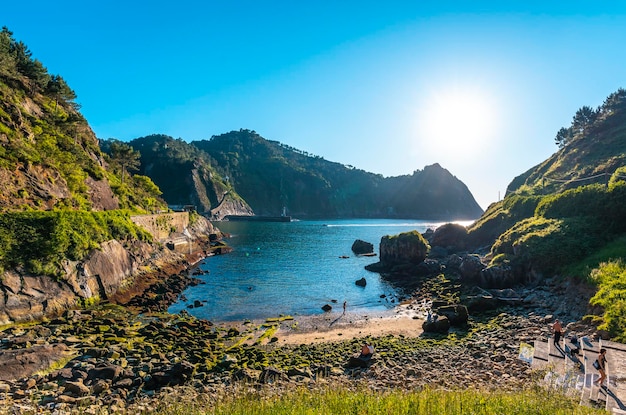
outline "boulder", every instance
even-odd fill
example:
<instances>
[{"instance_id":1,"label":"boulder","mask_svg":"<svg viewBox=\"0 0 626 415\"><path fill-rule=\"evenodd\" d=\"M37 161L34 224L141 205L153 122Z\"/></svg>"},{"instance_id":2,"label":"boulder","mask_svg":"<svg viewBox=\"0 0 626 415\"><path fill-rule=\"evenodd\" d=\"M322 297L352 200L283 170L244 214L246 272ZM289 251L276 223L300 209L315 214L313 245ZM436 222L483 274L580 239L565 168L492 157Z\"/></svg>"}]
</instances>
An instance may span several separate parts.
<instances>
[{"instance_id":1,"label":"boulder","mask_svg":"<svg viewBox=\"0 0 626 415\"><path fill-rule=\"evenodd\" d=\"M466 228L461 225L453 223L447 223L437 228L436 229L429 240L431 247L441 247L451 252L457 252L466 250L468 241L468 233Z\"/></svg>"},{"instance_id":2,"label":"boulder","mask_svg":"<svg viewBox=\"0 0 626 415\"><path fill-rule=\"evenodd\" d=\"M426 321L422 324L422 328L424 332L429 333L447 333L450 327L450 322L446 316L439 316L436 320Z\"/></svg>"},{"instance_id":3,"label":"boulder","mask_svg":"<svg viewBox=\"0 0 626 415\"><path fill-rule=\"evenodd\" d=\"M515 274L510 266L506 265L501 266L492 266L482 269L479 275L478 281L479 285L485 288L510 288L518 285L521 281Z\"/></svg>"},{"instance_id":4,"label":"boulder","mask_svg":"<svg viewBox=\"0 0 626 415\"><path fill-rule=\"evenodd\" d=\"M366 242L359 239L355 240L352 246L352 252L356 254L356 255L360 255L369 254L374 252L374 246L372 243Z\"/></svg>"},{"instance_id":5,"label":"boulder","mask_svg":"<svg viewBox=\"0 0 626 415\"><path fill-rule=\"evenodd\" d=\"M467 282L473 283L478 281L480 276L481 271L487 267L481 262L480 256L476 255L463 255L461 258L461 262L459 265L458 269L462 279Z\"/></svg>"},{"instance_id":6,"label":"boulder","mask_svg":"<svg viewBox=\"0 0 626 415\"><path fill-rule=\"evenodd\" d=\"M70 355L70 351L66 345L62 343L57 344L35 345L27 348L10 350L4 350L0 351L0 381L15 381L33 375L34 373L44 371L50 368L53 364L66 358Z\"/></svg>"},{"instance_id":7,"label":"boulder","mask_svg":"<svg viewBox=\"0 0 626 415\"><path fill-rule=\"evenodd\" d=\"M332 310L332 306L328 304L324 304L326 305L322 306L322 310L325 312L330 312Z\"/></svg>"},{"instance_id":8,"label":"boulder","mask_svg":"<svg viewBox=\"0 0 626 415\"><path fill-rule=\"evenodd\" d=\"M362 278L356 281L355 280L355 285L362 287L365 287L367 283L366 279L363 276Z\"/></svg>"},{"instance_id":9,"label":"boulder","mask_svg":"<svg viewBox=\"0 0 626 415\"><path fill-rule=\"evenodd\" d=\"M427 257L430 247L428 243L420 233L416 231L411 231L392 236L387 235L381 238L380 247L380 262L388 266L405 263L418 264L422 262Z\"/></svg>"},{"instance_id":10,"label":"boulder","mask_svg":"<svg viewBox=\"0 0 626 415\"><path fill-rule=\"evenodd\" d=\"M461 326L466 325L469 317L468 309L466 306L457 304L458 305L450 305L439 307L436 311L440 316L444 316L448 318L450 325L455 326Z\"/></svg>"}]
</instances>

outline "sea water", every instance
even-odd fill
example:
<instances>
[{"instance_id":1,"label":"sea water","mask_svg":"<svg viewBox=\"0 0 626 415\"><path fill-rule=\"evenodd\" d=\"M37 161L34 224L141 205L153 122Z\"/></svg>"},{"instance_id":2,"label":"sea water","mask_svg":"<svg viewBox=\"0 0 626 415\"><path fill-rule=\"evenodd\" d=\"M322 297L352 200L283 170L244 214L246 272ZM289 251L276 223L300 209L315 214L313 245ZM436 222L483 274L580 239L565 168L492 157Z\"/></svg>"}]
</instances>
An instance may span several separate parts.
<instances>
[{"instance_id":1,"label":"sea water","mask_svg":"<svg viewBox=\"0 0 626 415\"><path fill-rule=\"evenodd\" d=\"M378 257L356 256L351 250L352 244L358 239L372 243L378 255L381 237L416 230L422 233L429 228L434 229L442 223L414 220L353 220L270 222L218 222L214 223L221 231L231 235L225 241L233 248L233 252L206 258L198 267L206 273L197 276L203 283L185 290L181 300L171 306L169 312L174 313L184 310L197 317L215 321L239 321L249 319L262 319L284 315L309 315L323 313L322 306L329 303L333 308L333 312L342 312L345 300L348 312L369 311L381 311L395 306L400 292L375 273L365 270L366 265L378 262ZM365 277L366 287L357 286L354 282ZM190 307L196 299L202 303L203 307Z\"/></svg>"}]
</instances>

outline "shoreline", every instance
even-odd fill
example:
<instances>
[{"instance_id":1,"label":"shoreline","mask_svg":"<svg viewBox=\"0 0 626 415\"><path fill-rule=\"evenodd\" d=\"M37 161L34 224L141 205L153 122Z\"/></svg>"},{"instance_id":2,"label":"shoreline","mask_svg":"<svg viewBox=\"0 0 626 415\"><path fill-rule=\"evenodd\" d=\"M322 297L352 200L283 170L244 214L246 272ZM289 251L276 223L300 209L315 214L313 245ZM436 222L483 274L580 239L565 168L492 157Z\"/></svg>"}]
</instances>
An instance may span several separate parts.
<instances>
[{"instance_id":1,"label":"shoreline","mask_svg":"<svg viewBox=\"0 0 626 415\"><path fill-rule=\"evenodd\" d=\"M420 311L413 302L405 302L387 310L374 310L370 312L364 310L342 313L337 312L312 315L295 316L292 320L281 320L274 336L278 339L273 343L278 346L335 342L367 337L380 337L388 335L395 335L409 337L418 337L423 333L422 324L426 314Z\"/></svg>"},{"instance_id":2,"label":"shoreline","mask_svg":"<svg viewBox=\"0 0 626 415\"><path fill-rule=\"evenodd\" d=\"M416 316L400 315L359 315L346 313L346 315L340 315L334 319L330 316L323 318L308 317L303 319L294 319L298 324L298 328L294 329L289 327L285 328L283 323L276 334L278 345L288 345L322 343L355 339L365 337L381 337L387 335L400 335L408 337L417 337L423 333L422 326L422 319ZM304 325L310 325L310 327L299 329Z\"/></svg>"}]
</instances>

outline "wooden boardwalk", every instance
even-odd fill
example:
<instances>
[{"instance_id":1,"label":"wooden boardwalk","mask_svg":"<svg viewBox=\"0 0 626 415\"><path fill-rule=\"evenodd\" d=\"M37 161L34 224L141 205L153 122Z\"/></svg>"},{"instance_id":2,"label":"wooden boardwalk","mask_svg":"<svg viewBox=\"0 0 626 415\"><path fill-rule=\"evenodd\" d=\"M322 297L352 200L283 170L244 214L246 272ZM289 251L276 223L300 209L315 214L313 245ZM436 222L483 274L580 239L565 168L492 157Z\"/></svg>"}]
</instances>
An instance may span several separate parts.
<instances>
[{"instance_id":1,"label":"wooden boardwalk","mask_svg":"<svg viewBox=\"0 0 626 415\"><path fill-rule=\"evenodd\" d=\"M550 386L562 389L567 395L574 396L579 395L581 405L604 407L609 413L626 415L626 345L609 341L592 341L586 337L579 340L580 354L572 356L569 351L575 346L567 339L561 340L558 347L553 342L551 338L547 341L535 340L531 367L539 369L547 369L545 380ZM599 373L593 366L601 348L605 348L607 361L607 381L601 386L594 382L599 378Z\"/></svg>"}]
</instances>

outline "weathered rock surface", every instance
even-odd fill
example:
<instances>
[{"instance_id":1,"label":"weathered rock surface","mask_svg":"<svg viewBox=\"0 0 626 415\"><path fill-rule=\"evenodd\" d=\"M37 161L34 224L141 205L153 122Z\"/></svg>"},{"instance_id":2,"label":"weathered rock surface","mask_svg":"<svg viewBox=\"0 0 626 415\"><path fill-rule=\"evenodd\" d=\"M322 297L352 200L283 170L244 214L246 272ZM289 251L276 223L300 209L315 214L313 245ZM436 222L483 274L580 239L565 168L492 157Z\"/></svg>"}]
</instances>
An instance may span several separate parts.
<instances>
[{"instance_id":1,"label":"weathered rock surface","mask_svg":"<svg viewBox=\"0 0 626 415\"><path fill-rule=\"evenodd\" d=\"M156 244L138 241L132 241L125 244L115 240L102 243L99 249L93 250L83 262L64 262L65 277L60 279L44 276L23 275L16 270L5 271L0 280L0 303L0 325L14 322L40 320L44 317L57 316L65 310L76 307L80 302L91 301L110 300L128 303L132 297L140 295L158 282L163 283L168 277L180 274L188 268L190 263L212 254L212 246L220 243L217 230L205 218L200 218L189 228L194 240L194 249L192 253L175 252ZM178 278L178 286L182 283L193 283L192 279ZM220 252L227 252L229 247L219 246ZM182 287L177 290L165 290L169 293L182 291ZM171 303L172 298L163 300ZM211 242L211 235L215 236Z\"/></svg>"},{"instance_id":2,"label":"weathered rock surface","mask_svg":"<svg viewBox=\"0 0 626 415\"><path fill-rule=\"evenodd\" d=\"M392 236L385 236L381 238L380 247L380 262L389 266L396 264L403 264L408 263L413 264L417 264L423 261L427 256L430 248L427 242L420 233L416 231L407 232Z\"/></svg>"},{"instance_id":3,"label":"weathered rock surface","mask_svg":"<svg viewBox=\"0 0 626 415\"><path fill-rule=\"evenodd\" d=\"M362 240L356 239L352 245L351 249L354 254L358 255L369 254L374 252L374 245L371 243Z\"/></svg>"},{"instance_id":4,"label":"weathered rock surface","mask_svg":"<svg viewBox=\"0 0 626 415\"><path fill-rule=\"evenodd\" d=\"M8 350L0 350L0 381L12 381L31 376L37 372L47 369L55 363L68 358L70 351L66 345L62 343L49 344L28 346L23 348Z\"/></svg>"},{"instance_id":5,"label":"weathered rock surface","mask_svg":"<svg viewBox=\"0 0 626 415\"><path fill-rule=\"evenodd\" d=\"M440 247L452 252L457 252L464 251L467 247L468 232L466 228L460 224L450 223L446 223L436 228L434 232L429 237L428 241L432 247Z\"/></svg>"}]
</instances>

